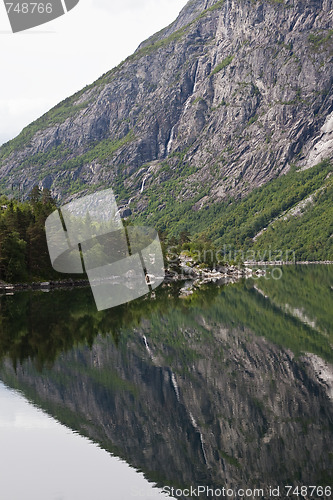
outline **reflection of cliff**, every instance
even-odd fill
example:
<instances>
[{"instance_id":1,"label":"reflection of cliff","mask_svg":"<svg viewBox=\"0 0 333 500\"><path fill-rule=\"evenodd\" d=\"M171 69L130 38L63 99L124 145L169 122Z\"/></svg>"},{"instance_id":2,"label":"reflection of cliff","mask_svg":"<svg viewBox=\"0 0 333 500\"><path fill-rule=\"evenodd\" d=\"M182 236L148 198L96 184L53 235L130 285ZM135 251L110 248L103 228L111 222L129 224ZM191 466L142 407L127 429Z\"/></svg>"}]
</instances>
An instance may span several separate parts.
<instances>
[{"instance_id":1,"label":"reflection of cliff","mask_svg":"<svg viewBox=\"0 0 333 500\"><path fill-rule=\"evenodd\" d=\"M90 288L78 289L72 292L61 290L46 294L41 292L19 293L12 297L0 297L0 360L8 355L15 365L31 358L40 368L53 363L59 354L67 351L80 344L92 345L97 334L112 334L116 342L123 329L135 327L147 317L151 323L154 336L162 342L169 337L168 324L165 329L160 321L161 316L172 317L177 327L178 322L197 328L196 315L207 316L217 324L222 323L229 326L247 327L258 336L262 336L278 345L291 350L296 354L313 353L333 364L332 342L333 305L332 301L333 269L327 266L284 268L282 280L276 281L263 279L220 288L214 285L196 291L185 300L179 300L178 296L183 285L179 282L157 288L154 301L149 295L106 311L97 312ZM183 356L187 360L188 346L185 341ZM299 310L303 314L295 314Z\"/></svg>"},{"instance_id":2,"label":"reflection of cliff","mask_svg":"<svg viewBox=\"0 0 333 500\"><path fill-rule=\"evenodd\" d=\"M254 335L247 327L217 320L217 311L227 302L218 297L205 311L199 307L189 314L186 308L167 315L156 314L142 321L135 329L123 330L117 348L110 337L97 337L92 348L77 348L59 357L52 369L38 373L29 361L19 368L16 375L9 361L4 363L0 377L10 385L21 389L34 401L69 426L90 437L143 471L147 478L161 485L168 484L186 485L207 484L230 486L258 486L284 484L321 484L328 481L332 457L329 452L332 441L333 406L309 365L294 358L291 351L274 346L269 340Z\"/></svg>"},{"instance_id":3,"label":"reflection of cliff","mask_svg":"<svg viewBox=\"0 0 333 500\"><path fill-rule=\"evenodd\" d=\"M307 266L288 266L283 268L283 279L274 281L265 279L259 280L258 285L264 295L268 296L270 301L287 312L289 314L296 317L303 323L308 325L314 330L330 338L331 343L333 343L333 333L332 329L333 317L333 305L332 301L333 279L333 266L329 265L311 265Z\"/></svg>"}]
</instances>

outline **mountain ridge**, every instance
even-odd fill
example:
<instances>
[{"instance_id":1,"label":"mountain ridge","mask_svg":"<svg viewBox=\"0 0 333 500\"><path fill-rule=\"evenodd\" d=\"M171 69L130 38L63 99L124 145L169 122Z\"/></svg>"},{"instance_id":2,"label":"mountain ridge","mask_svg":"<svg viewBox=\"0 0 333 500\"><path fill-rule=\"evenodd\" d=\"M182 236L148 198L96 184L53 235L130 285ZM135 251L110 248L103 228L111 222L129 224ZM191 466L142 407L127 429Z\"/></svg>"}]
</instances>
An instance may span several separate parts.
<instances>
[{"instance_id":1,"label":"mountain ridge","mask_svg":"<svg viewBox=\"0 0 333 500\"><path fill-rule=\"evenodd\" d=\"M333 13L331 0L294 1L194 0L187 4L173 23L140 44L136 52L96 81L64 101L28 127L15 139L0 147L0 189L5 193L27 195L35 184L50 189L60 202L106 187L113 187L124 213L149 219L150 206L162 213L166 207L188 203L189 209L197 213L227 200L246 197L251 191L288 172L293 165L308 168L333 155L333 65Z\"/></svg>"}]
</instances>

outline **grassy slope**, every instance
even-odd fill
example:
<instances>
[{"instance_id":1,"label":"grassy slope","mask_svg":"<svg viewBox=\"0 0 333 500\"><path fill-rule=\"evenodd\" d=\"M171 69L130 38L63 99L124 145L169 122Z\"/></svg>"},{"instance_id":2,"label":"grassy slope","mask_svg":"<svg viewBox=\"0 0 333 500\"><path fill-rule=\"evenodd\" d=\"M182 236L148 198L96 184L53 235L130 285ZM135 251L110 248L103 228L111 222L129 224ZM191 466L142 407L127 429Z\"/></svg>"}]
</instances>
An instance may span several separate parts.
<instances>
[{"instance_id":1,"label":"grassy slope","mask_svg":"<svg viewBox=\"0 0 333 500\"><path fill-rule=\"evenodd\" d=\"M145 212L136 219L140 222L144 221L171 235L176 235L186 229L195 237L209 237L220 249L226 245L233 250L253 250L263 252L269 248L283 251L294 250L298 260L333 260L333 240L330 236L333 232L333 190L332 163L325 161L306 171L291 170L288 174L275 179L262 187L254 190L242 200L216 203L206 206L200 211L192 210L193 200L184 201L175 199L184 174L181 169L178 180L170 180L163 184L163 191L154 184L147 193L150 202ZM301 216L291 216L285 221L281 216L311 195L314 202L306 205ZM266 231L253 242L253 237L261 230L268 227ZM161 211L158 207L164 202L165 206ZM202 196L208 194L203 190Z\"/></svg>"}]
</instances>

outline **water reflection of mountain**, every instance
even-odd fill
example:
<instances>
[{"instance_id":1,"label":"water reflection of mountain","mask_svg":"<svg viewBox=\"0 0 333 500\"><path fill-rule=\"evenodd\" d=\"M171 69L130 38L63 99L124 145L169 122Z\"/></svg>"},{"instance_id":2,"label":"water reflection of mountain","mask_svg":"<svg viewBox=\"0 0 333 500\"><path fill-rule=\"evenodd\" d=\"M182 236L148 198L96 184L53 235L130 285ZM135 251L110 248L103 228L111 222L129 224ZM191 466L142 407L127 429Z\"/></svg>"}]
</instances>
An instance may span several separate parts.
<instances>
[{"instance_id":1,"label":"water reflection of mountain","mask_svg":"<svg viewBox=\"0 0 333 500\"><path fill-rule=\"evenodd\" d=\"M117 311L118 317L107 312L93 314L89 309L89 300L81 307L86 291L75 291L65 305L62 293L57 300L50 294L41 297L38 323L42 329L36 327L34 296L30 296L30 305L26 307L27 316L20 321L26 328L29 315L33 326L34 344L27 328L25 342L20 342L24 335L14 337L11 346L8 339L9 328L8 311L13 311L16 297L11 298L11 307L2 305L2 335L1 350L5 353L3 338L7 339L7 353L17 362L26 358L25 346L38 363L28 359L15 370L8 356L1 370L1 378L11 386L21 389L30 399L69 426L88 436L144 472L147 478L161 485L170 484L185 486L200 484L246 487L291 484L328 484L332 462L333 407L324 375L320 376L312 359L331 361L332 357L328 327L331 308L319 307L315 328L281 307L282 291L267 282L257 281L255 290L250 282L220 289L211 287L184 300L168 297L170 290L163 291L156 301L139 301ZM52 357L43 359L43 353L60 351L60 337L65 351L57 356L52 366L40 370ZM56 311L59 300L64 311L62 319L52 313L47 325L42 308ZM293 276L295 293L287 299L295 309L304 291L297 296L297 277ZM321 281L322 302L327 303L329 290L326 279ZM316 311L308 309L304 300L303 314L313 319ZM70 339L60 336L66 324L69 332L76 328ZM69 346L85 339L94 345L90 348L85 345ZM41 342L39 353L37 339ZM304 352L315 353L309 357ZM90 330L93 336L85 335Z\"/></svg>"}]
</instances>

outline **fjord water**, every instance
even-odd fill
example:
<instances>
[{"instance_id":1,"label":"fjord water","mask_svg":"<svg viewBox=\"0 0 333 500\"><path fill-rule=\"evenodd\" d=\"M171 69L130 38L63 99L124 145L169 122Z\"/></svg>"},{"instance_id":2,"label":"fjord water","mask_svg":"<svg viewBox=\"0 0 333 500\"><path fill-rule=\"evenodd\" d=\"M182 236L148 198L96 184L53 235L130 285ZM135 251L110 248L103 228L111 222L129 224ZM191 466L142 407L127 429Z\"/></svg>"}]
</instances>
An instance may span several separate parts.
<instances>
[{"instance_id":1,"label":"fjord water","mask_svg":"<svg viewBox=\"0 0 333 500\"><path fill-rule=\"evenodd\" d=\"M274 279L271 275L227 285L209 284L185 293L183 283L160 287L155 294L110 310L97 312L90 290L20 293L0 298L0 378L5 385L0 385L0 459L1 467L0 498L21 499L29 500L82 499L94 496L96 500L130 498L165 498L160 489L166 486L182 489L202 485L212 488L263 488L264 496L246 496L250 498L269 498L269 488L287 485L330 485L333 464L333 351L333 268L328 266L291 266L283 268L281 280Z\"/></svg>"}]
</instances>

